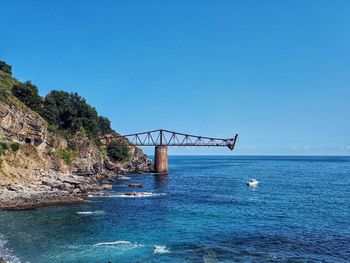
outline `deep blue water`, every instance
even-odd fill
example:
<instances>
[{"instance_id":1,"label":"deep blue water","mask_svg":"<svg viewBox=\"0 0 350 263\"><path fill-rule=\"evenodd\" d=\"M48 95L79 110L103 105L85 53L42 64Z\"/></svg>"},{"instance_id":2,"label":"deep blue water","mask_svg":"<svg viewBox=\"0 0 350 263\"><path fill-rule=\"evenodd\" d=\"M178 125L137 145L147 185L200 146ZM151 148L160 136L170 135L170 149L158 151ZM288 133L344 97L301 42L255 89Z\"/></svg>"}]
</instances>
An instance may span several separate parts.
<instances>
[{"instance_id":1,"label":"deep blue water","mask_svg":"<svg viewBox=\"0 0 350 263\"><path fill-rule=\"evenodd\" d=\"M89 204L48 207L27 211L0 211L0 253L16 261L37 263L44 262L202 262L350 262L350 157L231 157L216 156L204 157L181 157L170 157L170 173L168 177L156 177L152 175L132 175L130 180L119 180L114 183L114 188L110 192L111 197L92 197ZM132 190L126 186L132 182L142 182L146 187L136 190L155 193L155 196L139 198L124 198L121 194ZM245 181L250 178L257 178L260 182L260 186L254 189L246 186ZM166 246L165 253L153 254L154 245ZM94 213L81 214L89 211Z\"/></svg>"}]
</instances>

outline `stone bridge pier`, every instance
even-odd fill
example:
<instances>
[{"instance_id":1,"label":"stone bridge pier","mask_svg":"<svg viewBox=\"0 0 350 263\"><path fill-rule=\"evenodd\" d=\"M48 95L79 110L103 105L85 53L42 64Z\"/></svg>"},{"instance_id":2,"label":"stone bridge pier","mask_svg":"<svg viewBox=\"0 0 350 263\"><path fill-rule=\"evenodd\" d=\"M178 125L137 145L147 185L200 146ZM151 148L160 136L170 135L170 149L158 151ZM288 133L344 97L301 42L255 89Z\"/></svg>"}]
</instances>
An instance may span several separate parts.
<instances>
[{"instance_id":1,"label":"stone bridge pier","mask_svg":"<svg viewBox=\"0 0 350 263\"><path fill-rule=\"evenodd\" d=\"M168 174L168 147L166 146L157 146L155 147L154 164L154 169L156 174Z\"/></svg>"}]
</instances>

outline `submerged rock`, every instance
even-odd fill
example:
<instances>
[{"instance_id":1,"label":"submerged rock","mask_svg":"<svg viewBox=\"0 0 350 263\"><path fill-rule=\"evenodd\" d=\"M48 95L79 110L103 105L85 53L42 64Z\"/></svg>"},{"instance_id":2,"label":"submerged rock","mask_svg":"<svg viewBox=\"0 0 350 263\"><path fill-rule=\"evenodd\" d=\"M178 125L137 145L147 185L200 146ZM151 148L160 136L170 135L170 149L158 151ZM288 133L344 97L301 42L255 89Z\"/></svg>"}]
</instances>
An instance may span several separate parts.
<instances>
[{"instance_id":1,"label":"submerged rock","mask_svg":"<svg viewBox=\"0 0 350 263\"><path fill-rule=\"evenodd\" d=\"M141 188L145 185L144 184L140 183L131 183L127 185L130 187Z\"/></svg>"},{"instance_id":2,"label":"submerged rock","mask_svg":"<svg viewBox=\"0 0 350 263\"><path fill-rule=\"evenodd\" d=\"M141 194L137 192L126 192L125 195L128 196L138 196Z\"/></svg>"}]
</instances>

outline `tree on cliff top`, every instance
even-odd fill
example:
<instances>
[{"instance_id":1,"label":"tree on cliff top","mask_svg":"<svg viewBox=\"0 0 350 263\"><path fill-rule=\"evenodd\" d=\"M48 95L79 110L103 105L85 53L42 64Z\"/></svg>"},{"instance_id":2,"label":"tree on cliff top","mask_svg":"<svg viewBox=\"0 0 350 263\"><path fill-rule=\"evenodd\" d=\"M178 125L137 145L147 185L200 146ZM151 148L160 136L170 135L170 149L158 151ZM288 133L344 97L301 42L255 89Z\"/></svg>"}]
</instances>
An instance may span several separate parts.
<instances>
[{"instance_id":1,"label":"tree on cliff top","mask_svg":"<svg viewBox=\"0 0 350 263\"><path fill-rule=\"evenodd\" d=\"M90 138L95 138L111 131L110 122L107 118L98 115L95 108L86 103L86 100L76 93L70 93L62 91L53 90L44 99L42 115L50 124L55 125L61 130L66 130L73 134L83 129Z\"/></svg>"},{"instance_id":2,"label":"tree on cliff top","mask_svg":"<svg viewBox=\"0 0 350 263\"><path fill-rule=\"evenodd\" d=\"M110 133L113 131L111 127L111 123L109 119L105 117L101 116L99 116L98 123L100 130L102 135Z\"/></svg>"},{"instance_id":3,"label":"tree on cliff top","mask_svg":"<svg viewBox=\"0 0 350 263\"><path fill-rule=\"evenodd\" d=\"M12 67L5 62L4 61L0 61L0 70L5 72L11 75L12 75Z\"/></svg>"},{"instance_id":4,"label":"tree on cliff top","mask_svg":"<svg viewBox=\"0 0 350 263\"><path fill-rule=\"evenodd\" d=\"M28 107L37 112L40 114L42 110L43 102L43 101L40 95L39 96L38 88L29 81L27 81L23 83L20 83L12 88L12 94L18 98L20 100Z\"/></svg>"},{"instance_id":5,"label":"tree on cliff top","mask_svg":"<svg viewBox=\"0 0 350 263\"><path fill-rule=\"evenodd\" d=\"M39 95L38 88L29 81L23 83L17 82L12 84L12 94L27 106L39 114L52 126L53 130L58 130L62 131L67 135L82 132L99 144L98 136L113 132L110 121L105 117L99 116L95 108L88 104L85 99L76 93L72 93L61 91L53 90L44 98ZM0 62L0 70L9 73L11 72L11 67L4 62Z\"/></svg>"}]
</instances>

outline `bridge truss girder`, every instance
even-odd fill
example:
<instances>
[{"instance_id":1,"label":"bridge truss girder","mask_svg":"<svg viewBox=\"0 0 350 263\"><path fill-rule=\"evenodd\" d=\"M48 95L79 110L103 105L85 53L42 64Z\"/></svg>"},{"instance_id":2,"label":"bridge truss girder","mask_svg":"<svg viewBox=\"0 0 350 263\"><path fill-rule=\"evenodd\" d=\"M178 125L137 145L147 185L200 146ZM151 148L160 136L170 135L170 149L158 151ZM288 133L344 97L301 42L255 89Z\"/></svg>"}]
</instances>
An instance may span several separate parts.
<instances>
[{"instance_id":1,"label":"bridge truss girder","mask_svg":"<svg viewBox=\"0 0 350 263\"><path fill-rule=\"evenodd\" d=\"M232 138L228 138L226 139L209 137L199 136L182 133L161 129L156 130L145 132L125 135L117 137L117 140L124 138L129 140L119 140L121 145L129 145L131 144L137 146L193 146L222 147L227 147L231 150L233 150L235 146L236 142L238 138L238 133Z\"/></svg>"}]
</instances>

